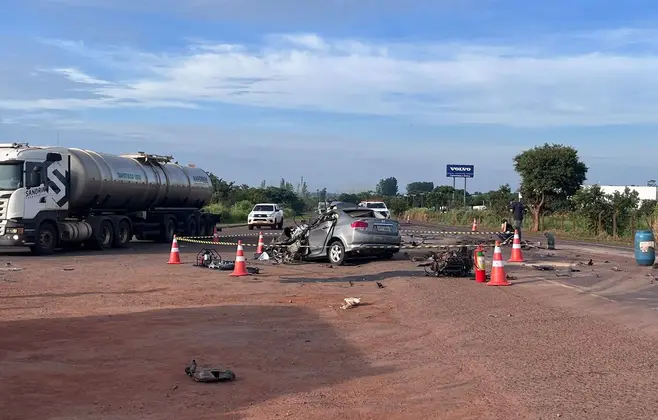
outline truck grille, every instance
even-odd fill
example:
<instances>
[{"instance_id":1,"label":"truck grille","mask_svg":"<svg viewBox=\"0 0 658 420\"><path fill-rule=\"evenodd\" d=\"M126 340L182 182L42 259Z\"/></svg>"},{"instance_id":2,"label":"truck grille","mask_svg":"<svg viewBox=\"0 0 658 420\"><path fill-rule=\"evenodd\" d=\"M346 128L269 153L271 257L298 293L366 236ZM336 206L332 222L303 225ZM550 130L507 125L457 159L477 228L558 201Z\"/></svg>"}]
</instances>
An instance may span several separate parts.
<instances>
[{"instance_id":1,"label":"truck grille","mask_svg":"<svg viewBox=\"0 0 658 420\"><path fill-rule=\"evenodd\" d=\"M10 201L7 199L0 199L0 219L4 220L6 217L8 201Z\"/></svg>"}]
</instances>

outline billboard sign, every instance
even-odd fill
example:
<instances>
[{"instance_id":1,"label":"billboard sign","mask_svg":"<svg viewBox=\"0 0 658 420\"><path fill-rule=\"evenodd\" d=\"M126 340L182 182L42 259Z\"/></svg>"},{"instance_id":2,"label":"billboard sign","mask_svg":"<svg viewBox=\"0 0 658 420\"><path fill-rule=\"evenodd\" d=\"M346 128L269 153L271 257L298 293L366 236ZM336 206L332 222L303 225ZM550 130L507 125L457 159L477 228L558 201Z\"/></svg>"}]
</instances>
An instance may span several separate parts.
<instances>
[{"instance_id":1,"label":"billboard sign","mask_svg":"<svg viewBox=\"0 0 658 420\"><path fill-rule=\"evenodd\" d=\"M446 168L446 177L453 178L474 178L474 165L464 165L448 164Z\"/></svg>"}]
</instances>

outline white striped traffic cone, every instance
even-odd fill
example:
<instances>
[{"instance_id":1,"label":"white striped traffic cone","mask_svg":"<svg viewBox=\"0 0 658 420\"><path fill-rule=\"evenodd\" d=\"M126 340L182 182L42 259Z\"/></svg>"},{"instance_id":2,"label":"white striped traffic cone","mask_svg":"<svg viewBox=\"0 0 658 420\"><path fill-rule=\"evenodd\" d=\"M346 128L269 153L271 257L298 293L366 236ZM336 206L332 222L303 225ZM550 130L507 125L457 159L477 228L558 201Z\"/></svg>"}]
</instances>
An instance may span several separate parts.
<instances>
[{"instance_id":1,"label":"white striped traffic cone","mask_svg":"<svg viewBox=\"0 0 658 420\"><path fill-rule=\"evenodd\" d=\"M242 243L240 239L237 245L237 249L234 267L234 271L229 276L248 276L249 274L246 268L246 262L245 258Z\"/></svg>"},{"instance_id":2,"label":"white striped traffic cone","mask_svg":"<svg viewBox=\"0 0 658 420\"><path fill-rule=\"evenodd\" d=\"M169 259L168 264L182 264L180 258L179 250L177 240L175 234L172 241L172 245Z\"/></svg>"}]
</instances>

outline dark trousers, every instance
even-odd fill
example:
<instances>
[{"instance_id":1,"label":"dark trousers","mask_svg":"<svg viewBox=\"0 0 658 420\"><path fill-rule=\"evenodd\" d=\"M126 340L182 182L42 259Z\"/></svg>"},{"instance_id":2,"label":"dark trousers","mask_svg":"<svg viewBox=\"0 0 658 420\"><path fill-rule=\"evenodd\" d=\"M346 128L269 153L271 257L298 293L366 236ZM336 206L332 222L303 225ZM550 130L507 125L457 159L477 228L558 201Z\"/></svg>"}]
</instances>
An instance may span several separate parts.
<instances>
[{"instance_id":1,"label":"dark trousers","mask_svg":"<svg viewBox=\"0 0 658 420\"><path fill-rule=\"evenodd\" d=\"M513 224L514 229L518 231L519 238L521 239L521 237L522 231L521 233L522 227L522 220L515 220L514 219Z\"/></svg>"}]
</instances>

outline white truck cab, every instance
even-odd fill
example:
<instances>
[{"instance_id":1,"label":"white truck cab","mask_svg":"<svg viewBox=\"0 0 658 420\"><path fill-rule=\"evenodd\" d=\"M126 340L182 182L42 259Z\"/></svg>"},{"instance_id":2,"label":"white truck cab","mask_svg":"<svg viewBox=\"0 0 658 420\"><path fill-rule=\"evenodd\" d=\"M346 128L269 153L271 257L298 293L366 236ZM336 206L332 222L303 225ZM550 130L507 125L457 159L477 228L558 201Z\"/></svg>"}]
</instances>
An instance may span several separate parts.
<instances>
[{"instance_id":1,"label":"white truck cab","mask_svg":"<svg viewBox=\"0 0 658 420\"><path fill-rule=\"evenodd\" d=\"M359 202L359 206L369 208L373 210L377 218L386 219L390 219L390 212L387 207L385 203L381 201L364 201L360 203Z\"/></svg>"},{"instance_id":2,"label":"white truck cab","mask_svg":"<svg viewBox=\"0 0 658 420\"><path fill-rule=\"evenodd\" d=\"M273 229L282 229L284 221L284 214L279 205L271 203L259 203L254 206L248 216L248 226L249 230L253 230L255 226L269 226Z\"/></svg>"}]
</instances>

